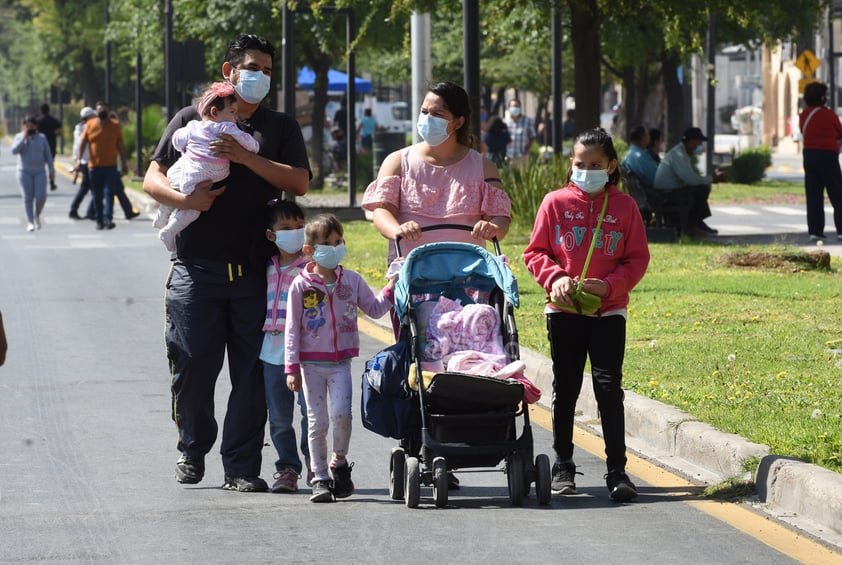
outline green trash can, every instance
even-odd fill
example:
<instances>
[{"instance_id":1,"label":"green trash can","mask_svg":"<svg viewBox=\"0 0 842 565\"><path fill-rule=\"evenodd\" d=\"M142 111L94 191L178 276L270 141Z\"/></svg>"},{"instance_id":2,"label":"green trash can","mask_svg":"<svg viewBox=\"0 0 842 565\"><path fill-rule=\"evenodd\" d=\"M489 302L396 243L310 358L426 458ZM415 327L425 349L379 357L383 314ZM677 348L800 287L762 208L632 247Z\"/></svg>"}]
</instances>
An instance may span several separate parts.
<instances>
[{"instance_id":1,"label":"green trash can","mask_svg":"<svg viewBox=\"0 0 842 565\"><path fill-rule=\"evenodd\" d=\"M399 132L375 132L372 151L373 157L373 169L375 178L382 163L389 154L406 146L406 134Z\"/></svg>"}]
</instances>

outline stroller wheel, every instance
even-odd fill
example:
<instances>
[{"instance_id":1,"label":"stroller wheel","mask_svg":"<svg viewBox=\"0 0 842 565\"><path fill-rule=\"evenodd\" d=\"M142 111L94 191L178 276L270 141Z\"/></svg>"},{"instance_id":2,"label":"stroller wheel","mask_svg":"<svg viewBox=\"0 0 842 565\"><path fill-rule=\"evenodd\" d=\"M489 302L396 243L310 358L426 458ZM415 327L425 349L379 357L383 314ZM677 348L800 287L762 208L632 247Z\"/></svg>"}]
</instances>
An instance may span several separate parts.
<instances>
[{"instance_id":1,"label":"stroller wheel","mask_svg":"<svg viewBox=\"0 0 842 565\"><path fill-rule=\"evenodd\" d=\"M436 457L433 461L433 492L436 506L440 508L447 506L448 496L448 477L446 460L442 457Z\"/></svg>"},{"instance_id":2,"label":"stroller wheel","mask_svg":"<svg viewBox=\"0 0 842 565\"><path fill-rule=\"evenodd\" d=\"M513 506L519 506L522 502L525 492L525 482L523 462L519 454L515 453L506 458L506 468L508 483L508 487L510 500Z\"/></svg>"},{"instance_id":3,"label":"stroller wheel","mask_svg":"<svg viewBox=\"0 0 842 565\"><path fill-rule=\"evenodd\" d=\"M420 500L421 475L420 468L420 463L417 457L410 457L406 459L406 479L404 497L407 508L417 508Z\"/></svg>"},{"instance_id":4,"label":"stroller wheel","mask_svg":"<svg viewBox=\"0 0 842 565\"><path fill-rule=\"evenodd\" d=\"M390 477L389 492L391 500L400 500L404 499L405 478L405 451L400 447L394 447L391 452L390 465Z\"/></svg>"},{"instance_id":5,"label":"stroller wheel","mask_svg":"<svg viewBox=\"0 0 842 565\"><path fill-rule=\"evenodd\" d=\"M536 468L536 472L535 487L537 500L540 505L549 505L552 496L551 487L551 468L549 458L546 454L539 454L536 458L535 464Z\"/></svg>"}]
</instances>

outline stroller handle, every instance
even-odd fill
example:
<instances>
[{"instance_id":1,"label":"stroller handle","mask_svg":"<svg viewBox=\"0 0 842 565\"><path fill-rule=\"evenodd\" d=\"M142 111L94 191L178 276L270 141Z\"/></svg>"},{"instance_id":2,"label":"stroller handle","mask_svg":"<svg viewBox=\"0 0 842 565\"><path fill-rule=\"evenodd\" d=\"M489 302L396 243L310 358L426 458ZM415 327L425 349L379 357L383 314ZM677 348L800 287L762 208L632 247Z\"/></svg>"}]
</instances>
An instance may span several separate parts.
<instances>
[{"instance_id":1,"label":"stroller handle","mask_svg":"<svg viewBox=\"0 0 842 565\"><path fill-rule=\"evenodd\" d=\"M445 229L451 229L471 232L473 230L473 226L468 226L460 224L434 224L420 228L422 232ZM397 258L402 256L400 248L400 241L403 236L399 236L394 239L394 244ZM496 236L492 240L493 247L496 255L501 256L501 251L499 241Z\"/></svg>"}]
</instances>

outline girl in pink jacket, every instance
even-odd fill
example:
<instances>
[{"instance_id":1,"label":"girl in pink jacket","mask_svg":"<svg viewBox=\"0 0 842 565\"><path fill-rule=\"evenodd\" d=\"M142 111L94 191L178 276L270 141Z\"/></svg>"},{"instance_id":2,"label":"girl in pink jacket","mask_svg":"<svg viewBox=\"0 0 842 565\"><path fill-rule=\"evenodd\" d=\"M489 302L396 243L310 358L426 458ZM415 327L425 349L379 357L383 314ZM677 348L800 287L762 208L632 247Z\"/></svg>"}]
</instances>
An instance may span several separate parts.
<instances>
[{"instance_id":1,"label":"girl in pink jacket","mask_svg":"<svg viewBox=\"0 0 842 565\"><path fill-rule=\"evenodd\" d=\"M346 458L350 440L352 416L351 359L359 354L358 308L373 318L383 317L394 304L393 278L377 296L359 274L339 266L346 252L342 225L334 215L321 214L308 221L305 227L304 253L312 258L291 284L288 295L285 335L285 365L288 387L294 392L303 389L308 412L308 443L314 480L311 502L328 502L350 496L354 490L349 463ZM333 423L333 456L329 466L327 459L327 433L329 423Z\"/></svg>"},{"instance_id":2,"label":"girl in pink jacket","mask_svg":"<svg viewBox=\"0 0 842 565\"><path fill-rule=\"evenodd\" d=\"M644 225L634 199L615 188L619 178L617 154L610 136L602 129L584 131L575 140L568 173L567 185L546 195L537 214L530 242L523 254L527 268L547 293L548 303L545 309L554 372L552 409L554 444L557 459L553 466L552 489L555 494L576 494L575 481L576 467L573 461L573 431L575 407L582 384L586 358L590 358L594 390L601 418L607 458L606 483L612 499L619 501L629 500L637 495L635 487L625 472L626 459L622 380L626 318L629 293L645 274L650 258ZM587 315L565 312L553 304L571 305L593 239L595 247L583 283L583 290L601 297L602 304L599 315ZM597 234L596 226L606 197L608 201L601 227Z\"/></svg>"}]
</instances>

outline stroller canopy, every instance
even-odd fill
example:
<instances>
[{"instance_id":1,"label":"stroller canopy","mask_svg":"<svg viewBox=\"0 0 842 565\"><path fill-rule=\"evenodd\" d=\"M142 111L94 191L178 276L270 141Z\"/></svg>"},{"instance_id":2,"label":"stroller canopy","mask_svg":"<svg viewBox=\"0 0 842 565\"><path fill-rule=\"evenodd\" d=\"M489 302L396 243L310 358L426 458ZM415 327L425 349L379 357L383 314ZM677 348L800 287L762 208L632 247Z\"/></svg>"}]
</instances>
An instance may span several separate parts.
<instances>
[{"instance_id":1,"label":"stroller canopy","mask_svg":"<svg viewBox=\"0 0 842 565\"><path fill-rule=\"evenodd\" d=\"M407 311L412 295L421 292L437 292L445 288L474 286L490 290L495 286L500 288L509 302L515 306L519 306L519 297L516 280L503 259L474 244L457 242L439 242L424 245L414 249L409 253L401 269L400 276L395 287L395 308L398 318L402 319Z\"/></svg>"}]
</instances>

